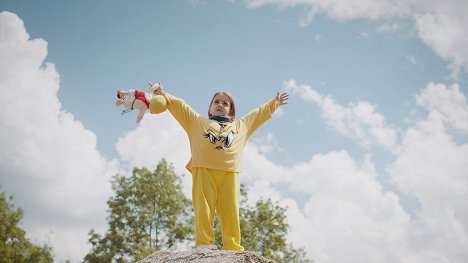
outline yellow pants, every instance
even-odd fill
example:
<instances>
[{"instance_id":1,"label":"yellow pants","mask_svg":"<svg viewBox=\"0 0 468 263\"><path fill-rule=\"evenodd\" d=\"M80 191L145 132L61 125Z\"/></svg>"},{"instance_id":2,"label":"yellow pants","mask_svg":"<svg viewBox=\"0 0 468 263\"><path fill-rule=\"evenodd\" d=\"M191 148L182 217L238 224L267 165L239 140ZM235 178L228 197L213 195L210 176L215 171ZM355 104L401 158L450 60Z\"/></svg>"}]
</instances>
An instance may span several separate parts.
<instances>
[{"instance_id":1,"label":"yellow pants","mask_svg":"<svg viewBox=\"0 0 468 263\"><path fill-rule=\"evenodd\" d=\"M215 210L221 223L223 246L223 250L245 250L240 244L241 238L240 234L239 213L239 200L240 190L239 173L198 167L193 167L192 172L193 179L192 194L193 205L195 213L195 237L196 245L209 244L214 244L214 236L213 227Z\"/></svg>"}]
</instances>

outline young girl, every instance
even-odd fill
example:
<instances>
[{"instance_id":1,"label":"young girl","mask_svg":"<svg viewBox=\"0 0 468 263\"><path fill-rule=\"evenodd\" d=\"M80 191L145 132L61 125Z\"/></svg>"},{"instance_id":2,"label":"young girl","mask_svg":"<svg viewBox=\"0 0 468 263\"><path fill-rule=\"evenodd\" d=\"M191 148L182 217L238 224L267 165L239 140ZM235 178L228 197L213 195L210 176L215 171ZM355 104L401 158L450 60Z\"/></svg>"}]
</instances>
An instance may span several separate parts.
<instances>
[{"instance_id":1,"label":"young girl","mask_svg":"<svg viewBox=\"0 0 468 263\"><path fill-rule=\"evenodd\" d=\"M197 249L217 249L214 240L213 226L215 210L221 223L223 245L222 250L242 250L239 220L239 200L240 190L239 173L241 169L242 155L246 141L258 127L270 118L275 110L281 105L287 104L288 93L278 93L275 98L255 109L238 120L234 122L236 111L233 97L228 92L218 92L214 94L208 109L208 118L203 117L192 109L185 101L165 92L161 84L147 83L155 90L155 94L162 95L166 98L166 106L169 111L184 129L189 137L191 152L191 159L186 167L192 175L193 180L192 191L192 198L195 215L195 238ZM155 89L153 85L159 85Z\"/></svg>"}]
</instances>

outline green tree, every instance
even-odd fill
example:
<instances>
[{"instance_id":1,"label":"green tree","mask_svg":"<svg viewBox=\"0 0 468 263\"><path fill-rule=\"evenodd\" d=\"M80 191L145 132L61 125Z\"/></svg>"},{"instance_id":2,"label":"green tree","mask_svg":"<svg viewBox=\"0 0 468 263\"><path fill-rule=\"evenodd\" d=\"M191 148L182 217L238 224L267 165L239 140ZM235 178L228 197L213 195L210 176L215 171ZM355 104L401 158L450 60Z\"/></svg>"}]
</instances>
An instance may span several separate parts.
<instances>
[{"instance_id":1,"label":"green tree","mask_svg":"<svg viewBox=\"0 0 468 263\"><path fill-rule=\"evenodd\" d=\"M182 191L181 179L175 174L173 167L163 159L159 163L155 171L151 172L145 168L135 168L131 177L117 175L113 177L112 185L115 195L107 202L109 209L108 223L109 229L103 237L92 229L89 234L92 249L84 258L84 262L130 262L141 259L149 254L162 248L172 248L181 242L193 240L192 217L190 201L185 196Z\"/></svg>"},{"instance_id":2,"label":"green tree","mask_svg":"<svg viewBox=\"0 0 468 263\"><path fill-rule=\"evenodd\" d=\"M251 207L247 205L248 197L245 186L241 184L240 217L242 244L246 250L252 251L256 252L265 257L273 260L279 263L283 262L292 263L307 263L312 261L306 258L306 253L304 248L295 249L291 244L287 244L286 240L286 236L290 228L285 214L286 209L281 207L277 204L273 203L270 199L265 200L261 199L255 203L255 207ZM221 228L218 220L215 218L215 238L217 246L222 246Z\"/></svg>"},{"instance_id":3,"label":"green tree","mask_svg":"<svg viewBox=\"0 0 468 263\"><path fill-rule=\"evenodd\" d=\"M0 192L0 263L14 262L19 263L33 262L44 263L53 262L53 256L52 249L49 245L37 246L31 243L25 236L25 231L18 226L23 216L23 210L19 208L16 210L12 203L13 199L12 197L7 198L4 192Z\"/></svg>"}]
</instances>

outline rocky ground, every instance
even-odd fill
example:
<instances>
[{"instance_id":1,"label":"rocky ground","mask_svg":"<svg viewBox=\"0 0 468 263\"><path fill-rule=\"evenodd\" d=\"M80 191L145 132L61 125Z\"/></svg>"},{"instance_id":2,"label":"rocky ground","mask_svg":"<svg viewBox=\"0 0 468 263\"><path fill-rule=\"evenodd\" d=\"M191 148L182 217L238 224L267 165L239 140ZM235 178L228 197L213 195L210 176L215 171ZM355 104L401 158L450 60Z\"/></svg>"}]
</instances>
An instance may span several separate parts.
<instances>
[{"instance_id":1,"label":"rocky ground","mask_svg":"<svg viewBox=\"0 0 468 263\"><path fill-rule=\"evenodd\" d=\"M238 251L216 250L211 250L199 251L194 249L186 251L179 252L162 250L154 253L142 260L136 263L185 263L189 262L204 263L220 263L218 262L227 263L275 263L274 261L266 259L252 252L246 251Z\"/></svg>"}]
</instances>

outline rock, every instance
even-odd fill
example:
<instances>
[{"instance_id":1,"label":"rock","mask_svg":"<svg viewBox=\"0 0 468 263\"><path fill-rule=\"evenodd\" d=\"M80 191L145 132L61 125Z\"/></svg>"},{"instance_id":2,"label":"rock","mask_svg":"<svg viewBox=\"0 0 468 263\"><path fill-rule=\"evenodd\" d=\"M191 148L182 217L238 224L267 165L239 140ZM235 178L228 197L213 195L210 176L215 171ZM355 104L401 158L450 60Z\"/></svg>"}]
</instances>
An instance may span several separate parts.
<instances>
[{"instance_id":1,"label":"rock","mask_svg":"<svg viewBox=\"0 0 468 263\"><path fill-rule=\"evenodd\" d=\"M189 262L204 263L220 263L218 262L227 263L275 263L274 261L266 259L252 252L246 251L213 250L204 250L202 251L193 249L193 250L178 252L166 251L164 250L156 252L150 255L137 263L185 263Z\"/></svg>"}]
</instances>

